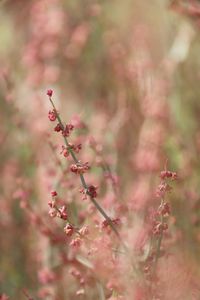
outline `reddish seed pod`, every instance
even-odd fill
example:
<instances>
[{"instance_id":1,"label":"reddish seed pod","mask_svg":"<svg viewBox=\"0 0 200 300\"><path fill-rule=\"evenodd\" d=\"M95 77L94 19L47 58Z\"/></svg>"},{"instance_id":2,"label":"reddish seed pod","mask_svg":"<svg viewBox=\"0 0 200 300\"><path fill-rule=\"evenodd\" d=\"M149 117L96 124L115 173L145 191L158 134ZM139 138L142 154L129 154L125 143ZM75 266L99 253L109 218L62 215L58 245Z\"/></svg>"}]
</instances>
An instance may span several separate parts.
<instances>
[{"instance_id":1,"label":"reddish seed pod","mask_svg":"<svg viewBox=\"0 0 200 300\"><path fill-rule=\"evenodd\" d=\"M74 148L73 148L76 153L80 153L79 152L82 148L82 144L77 144L79 145L74 146Z\"/></svg>"},{"instance_id":2,"label":"reddish seed pod","mask_svg":"<svg viewBox=\"0 0 200 300\"><path fill-rule=\"evenodd\" d=\"M78 168L76 164L72 164L70 168L71 172L76 173L77 173Z\"/></svg>"},{"instance_id":3,"label":"reddish seed pod","mask_svg":"<svg viewBox=\"0 0 200 300\"><path fill-rule=\"evenodd\" d=\"M93 198L96 198L97 196L97 192L96 191L97 189L98 188L92 185L90 185L87 190L89 195Z\"/></svg>"},{"instance_id":4,"label":"reddish seed pod","mask_svg":"<svg viewBox=\"0 0 200 300\"><path fill-rule=\"evenodd\" d=\"M62 219L65 220L67 220L68 215L67 214L66 206L65 205L60 208L59 209L58 213L57 211L57 216Z\"/></svg>"},{"instance_id":5,"label":"reddish seed pod","mask_svg":"<svg viewBox=\"0 0 200 300\"><path fill-rule=\"evenodd\" d=\"M101 225L103 229L108 227L109 225L109 224L108 220L103 220L102 224Z\"/></svg>"},{"instance_id":6,"label":"reddish seed pod","mask_svg":"<svg viewBox=\"0 0 200 300\"><path fill-rule=\"evenodd\" d=\"M66 124L65 128L62 130L62 133L64 137L69 137L70 134L74 127L72 124Z\"/></svg>"},{"instance_id":7,"label":"reddish seed pod","mask_svg":"<svg viewBox=\"0 0 200 300\"><path fill-rule=\"evenodd\" d=\"M57 112L54 110L50 111L49 110L48 116L49 120L53 122L54 121L56 120L57 116Z\"/></svg>"},{"instance_id":8,"label":"reddish seed pod","mask_svg":"<svg viewBox=\"0 0 200 300\"><path fill-rule=\"evenodd\" d=\"M162 229L162 224L163 223L156 221L153 228L153 234L155 235L159 235L162 233L163 227Z\"/></svg>"},{"instance_id":9,"label":"reddish seed pod","mask_svg":"<svg viewBox=\"0 0 200 300\"><path fill-rule=\"evenodd\" d=\"M71 224L67 224L64 228L64 232L65 232L67 236L71 237L73 235L74 229L72 225Z\"/></svg>"},{"instance_id":10,"label":"reddish seed pod","mask_svg":"<svg viewBox=\"0 0 200 300\"><path fill-rule=\"evenodd\" d=\"M60 218L64 220L67 220L67 214L68 213L64 212L62 214L61 212Z\"/></svg>"},{"instance_id":11,"label":"reddish seed pod","mask_svg":"<svg viewBox=\"0 0 200 300\"><path fill-rule=\"evenodd\" d=\"M62 130L62 125L61 127L60 123L59 123L55 126L54 131L59 132Z\"/></svg>"},{"instance_id":12,"label":"reddish seed pod","mask_svg":"<svg viewBox=\"0 0 200 300\"><path fill-rule=\"evenodd\" d=\"M52 97L53 94L53 90L52 89L48 89L47 91L47 95L50 97Z\"/></svg>"},{"instance_id":13,"label":"reddish seed pod","mask_svg":"<svg viewBox=\"0 0 200 300\"><path fill-rule=\"evenodd\" d=\"M71 124L67 124L69 125L65 125L68 127L69 131L72 131L74 128L75 127Z\"/></svg>"},{"instance_id":14,"label":"reddish seed pod","mask_svg":"<svg viewBox=\"0 0 200 300\"><path fill-rule=\"evenodd\" d=\"M55 208L51 208L49 211L49 215L53 218L56 217L57 213L57 210Z\"/></svg>"},{"instance_id":15,"label":"reddish seed pod","mask_svg":"<svg viewBox=\"0 0 200 300\"><path fill-rule=\"evenodd\" d=\"M82 194L83 194L82 200L86 200L87 198L87 190L88 189L82 188L78 191Z\"/></svg>"},{"instance_id":16,"label":"reddish seed pod","mask_svg":"<svg viewBox=\"0 0 200 300\"><path fill-rule=\"evenodd\" d=\"M163 178L163 180L167 178L171 178L172 176L172 172L170 171L164 170L166 171L161 171L160 176L162 180Z\"/></svg>"},{"instance_id":17,"label":"reddish seed pod","mask_svg":"<svg viewBox=\"0 0 200 300\"><path fill-rule=\"evenodd\" d=\"M112 219L112 222L116 225L120 225L121 223L121 221L119 217Z\"/></svg>"},{"instance_id":18,"label":"reddish seed pod","mask_svg":"<svg viewBox=\"0 0 200 300\"><path fill-rule=\"evenodd\" d=\"M61 150L60 154L63 154L64 157L68 157L69 156L69 152L67 148L68 147L62 146L62 150Z\"/></svg>"},{"instance_id":19,"label":"reddish seed pod","mask_svg":"<svg viewBox=\"0 0 200 300\"><path fill-rule=\"evenodd\" d=\"M53 197L57 196L57 192L56 191L52 191L51 194L52 198Z\"/></svg>"},{"instance_id":20,"label":"reddish seed pod","mask_svg":"<svg viewBox=\"0 0 200 300\"><path fill-rule=\"evenodd\" d=\"M167 202L163 203L159 208L159 212L164 216L169 216L171 211L170 206L171 205Z\"/></svg>"},{"instance_id":21,"label":"reddish seed pod","mask_svg":"<svg viewBox=\"0 0 200 300\"><path fill-rule=\"evenodd\" d=\"M165 182L162 182L158 187L156 192L156 196L159 197L164 197L165 193L170 192L172 189L172 187Z\"/></svg>"},{"instance_id":22,"label":"reddish seed pod","mask_svg":"<svg viewBox=\"0 0 200 300\"><path fill-rule=\"evenodd\" d=\"M176 172L172 172L172 179L175 180L179 177L178 176Z\"/></svg>"},{"instance_id":23,"label":"reddish seed pod","mask_svg":"<svg viewBox=\"0 0 200 300\"><path fill-rule=\"evenodd\" d=\"M54 207L54 202L53 201L49 201L48 204L49 207L52 208Z\"/></svg>"},{"instance_id":24,"label":"reddish seed pod","mask_svg":"<svg viewBox=\"0 0 200 300\"><path fill-rule=\"evenodd\" d=\"M167 170L163 170L165 171L161 171L160 176L161 179L164 180L167 178L170 178L174 180L177 179L177 173L176 172L172 172Z\"/></svg>"},{"instance_id":25,"label":"reddish seed pod","mask_svg":"<svg viewBox=\"0 0 200 300\"><path fill-rule=\"evenodd\" d=\"M168 178L172 177L172 172L170 171L166 171L166 175Z\"/></svg>"},{"instance_id":26,"label":"reddish seed pod","mask_svg":"<svg viewBox=\"0 0 200 300\"><path fill-rule=\"evenodd\" d=\"M166 171L161 171L160 176L161 179L165 179L166 175Z\"/></svg>"},{"instance_id":27,"label":"reddish seed pod","mask_svg":"<svg viewBox=\"0 0 200 300\"><path fill-rule=\"evenodd\" d=\"M87 161L86 163L82 164L78 163L76 164L72 164L70 168L70 170L74 173L78 174L82 174L89 170L90 168L90 167Z\"/></svg>"}]
</instances>

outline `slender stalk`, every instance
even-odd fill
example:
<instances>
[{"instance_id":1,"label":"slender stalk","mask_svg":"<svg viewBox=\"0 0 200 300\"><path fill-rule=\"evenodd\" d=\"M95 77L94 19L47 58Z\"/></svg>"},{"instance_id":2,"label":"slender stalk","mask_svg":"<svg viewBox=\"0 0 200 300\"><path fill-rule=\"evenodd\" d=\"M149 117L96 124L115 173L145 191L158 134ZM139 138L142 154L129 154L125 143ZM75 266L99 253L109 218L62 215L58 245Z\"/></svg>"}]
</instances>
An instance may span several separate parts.
<instances>
[{"instance_id":1,"label":"slender stalk","mask_svg":"<svg viewBox=\"0 0 200 300\"><path fill-rule=\"evenodd\" d=\"M160 250L163 237L163 230L162 230L159 236L157 243L156 253L154 262L153 271L153 275L155 275L157 264L160 254ZM163 215L161 215L161 226L163 226L163 224L164 220ZM163 197L161 201L161 206L163 205L164 201Z\"/></svg>"}]
</instances>

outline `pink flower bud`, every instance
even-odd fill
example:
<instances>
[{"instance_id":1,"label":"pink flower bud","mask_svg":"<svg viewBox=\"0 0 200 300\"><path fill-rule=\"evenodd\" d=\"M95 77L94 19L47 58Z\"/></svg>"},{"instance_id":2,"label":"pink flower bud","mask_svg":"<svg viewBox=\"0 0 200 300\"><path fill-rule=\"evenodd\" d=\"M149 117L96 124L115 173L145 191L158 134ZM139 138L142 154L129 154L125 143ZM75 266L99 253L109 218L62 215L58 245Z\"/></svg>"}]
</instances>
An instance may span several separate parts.
<instances>
[{"instance_id":1,"label":"pink flower bud","mask_svg":"<svg viewBox=\"0 0 200 300\"><path fill-rule=\"evenodd\" d=\"M72 236L72 235L74 231L74 229L72 225L68 224L64 227L64 232L65 232L67 236Z\"/></svg>"},{"instance_id":2,"label":"pink flower bud","mask_svg":"<svg viewBox=\"0 0 200 300\"><path fill-rule=\"evenodd\" d=\"M52 97L53 94L53 90L52 89L48 89L47 91L47 95L50 97Z\"/></svg>"},{"instance_id":3,"label":"pink flower bud","mask_svg":"<svg viewBox=\"0 0 200 300\"><path fill-rule=\"evenodd\" d=\"M52 191L51 194L52 198L53 197L57 196L57 192L56 191Z\"/></svg>"}]
</instances>

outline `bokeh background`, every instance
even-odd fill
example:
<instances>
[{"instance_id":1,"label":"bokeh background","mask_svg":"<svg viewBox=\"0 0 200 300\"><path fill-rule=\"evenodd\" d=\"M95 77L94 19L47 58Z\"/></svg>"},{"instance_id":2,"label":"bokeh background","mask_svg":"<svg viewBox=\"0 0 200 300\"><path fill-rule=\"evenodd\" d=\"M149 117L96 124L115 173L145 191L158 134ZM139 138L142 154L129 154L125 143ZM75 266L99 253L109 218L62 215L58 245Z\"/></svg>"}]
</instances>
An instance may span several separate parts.
<instances>
[{"instance_id":1,"label":"bokeh background","mask_svg":"<svg viewBox=\"0 0 200 300\"><path fill-rule=\"evenodd\" d=\"M37 0L23 1L1 0L0 5L0 137L1 144L0 158L0 293L4 293L12 299L25 299L24 288L35 299L77 299L76 291L78 286L68 274L68 264L61 269L58 257L65 254L65 244L53 242L43 224L47 224L58 233L63 231L61 222L50 221L48 214L48 203L50 192L57 183L60 174L55 159L55 153L60 160L59 150L50 144L63 143L55 135L47 116L50 108L46 91L49 87L54 90L54 100L64 121L72 120L77 125L80 134L77 138L83 142L83 157L88 159L92 164L92 169L88 179L93 181L99 186L101 203L112 215L114 205L119 206L122 220L129 210L129 222L135 215L142 221L150 206L155 204L154 192L159 181L159 173L164 168L166 161L169 169L178 173L179 180L174 186L170 198L172 209L170 224L173 234L167 248L170 253L175 253L182 258L181 265L185 278L172 278L177 285L191 281L193 271L197 282L199 278L200 242L200 162L199 158L200 146L200 1L169 1L111 0L107 1L85 0ZM88 204L83 204L77 191L80 185L78 179L71 180L67 180L59 187L59 191L70 207L76 222ZM103 292L94 281L86 289L85 295L78 295L84 299L111 299L111 294L105 288ZM167 295L164 299L199 299L200 292L191 297L184 290L176 296ZM101 166L104 159L113 173L113 181L109 183ZM96 144L92 151L91 146L95 138ZM170 262L166 269L171 275ZM27 202L31 208L27 210ZM187 288L188 293L192 290Z\"/></svg>"}]
</instances>

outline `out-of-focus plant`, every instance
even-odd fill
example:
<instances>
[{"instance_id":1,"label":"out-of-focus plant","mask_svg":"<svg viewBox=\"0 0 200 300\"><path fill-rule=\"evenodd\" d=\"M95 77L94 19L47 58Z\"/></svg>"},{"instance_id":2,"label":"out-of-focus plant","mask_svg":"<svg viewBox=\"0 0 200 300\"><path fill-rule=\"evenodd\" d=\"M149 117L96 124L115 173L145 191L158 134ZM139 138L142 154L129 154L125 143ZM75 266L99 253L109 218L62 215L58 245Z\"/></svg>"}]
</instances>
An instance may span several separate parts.
<instances>
[{"instance_id":1,"label":"out-of-focus plant","mask_svg":"<svg viewBox=\"0 0 200 300\"><path fill-rule=\"evenodd\" d=\"M157 299L198 300L200 295L199 282L200 202L199 161L200 140L199 113L199 17L200 6L198 0L148 1L131 0L121 1L38 0L20 1L0 0L0 112L1 122L0 135L1 147L0 170L1 177L0 188L0 299L109 299L153 300ZM44 91L50 86L54 91L53 108L44 95ZM56 122L52 132L52 122L48 122L47 116Z\"/></svg>"}]
</instances>

